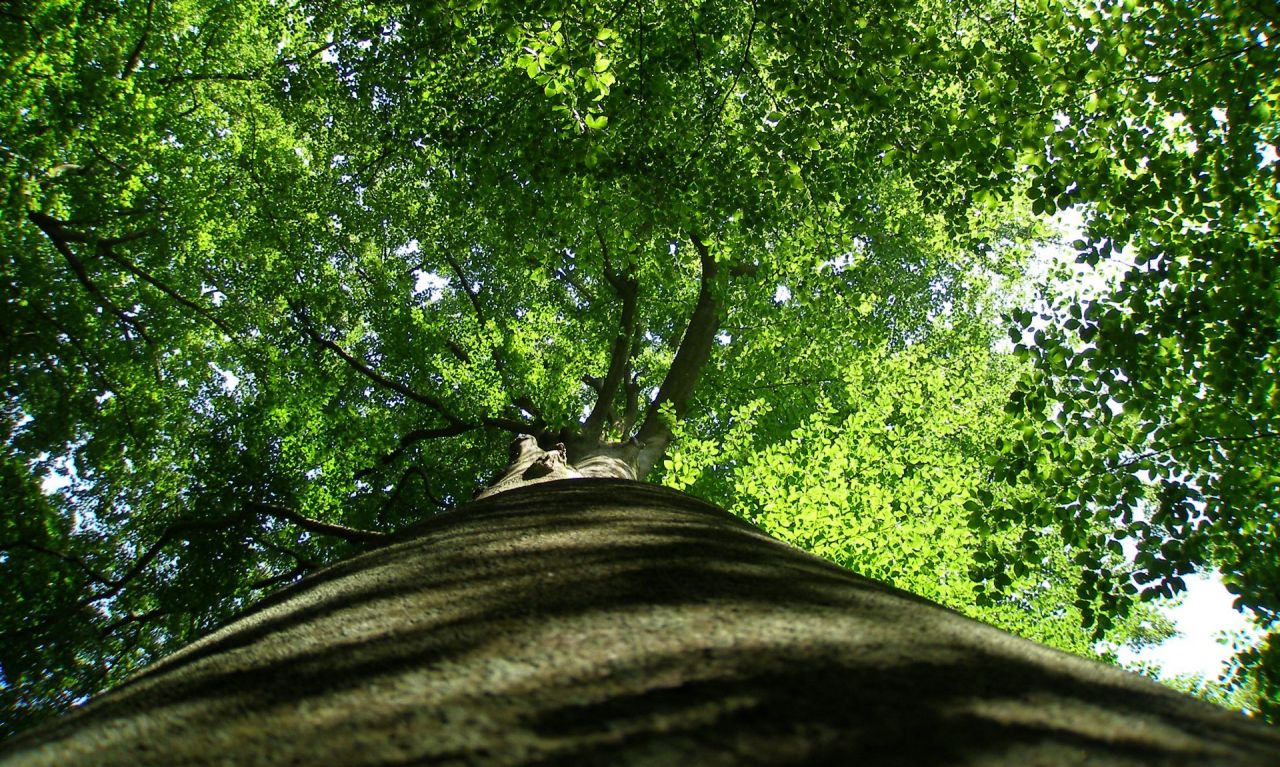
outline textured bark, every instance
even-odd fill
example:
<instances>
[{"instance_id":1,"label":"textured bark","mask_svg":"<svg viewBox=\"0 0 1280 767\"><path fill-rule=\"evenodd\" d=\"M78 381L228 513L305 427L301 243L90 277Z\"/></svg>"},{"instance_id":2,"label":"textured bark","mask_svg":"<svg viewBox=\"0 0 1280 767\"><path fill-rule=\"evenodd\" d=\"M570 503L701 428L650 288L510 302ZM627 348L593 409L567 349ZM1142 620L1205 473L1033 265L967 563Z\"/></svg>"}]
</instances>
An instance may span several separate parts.
<instances>
[{"instance_id":1,"label":"textured bark","mask_svg":"<svg viewBox=\"0 0 1280 767\"><path fill-rule=\"evenodd\" d=\"M17 740L0 763L12 765L285 764L601 764L934 764L1269 765L1280 763L1280 736L1268 728L1119 670L1034 645L781 544L720 510L673 491L632 482L582 479L517 488L431 519L387 546L321 571L49 727Z\"/></svg>"},{"instance_id":2,"label":"textured bark","mask_svg":"<svg viewBox=\"0 0 1280 767\"><path fill-rule=\"evenodd\" d=\"M519 488L561 480L589 478L637 479L636 465L640 449L636 442L617 444L601 443L592 438L571 434L561 434L562 441L546 448L542 447L533 435L522 434L517 436L510 445L509 464L489 487L477 494L477 500Z\"/></svg>"}]
</instances>

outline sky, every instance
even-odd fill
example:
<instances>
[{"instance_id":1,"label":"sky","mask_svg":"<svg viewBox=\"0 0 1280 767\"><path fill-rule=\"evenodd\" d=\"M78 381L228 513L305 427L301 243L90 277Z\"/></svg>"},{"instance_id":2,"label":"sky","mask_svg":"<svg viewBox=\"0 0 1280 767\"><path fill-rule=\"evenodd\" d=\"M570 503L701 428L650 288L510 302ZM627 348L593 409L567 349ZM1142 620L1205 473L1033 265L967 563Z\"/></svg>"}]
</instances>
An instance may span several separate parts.
<instances>
[{"instance_id":1,"label":"sky","mask_svg":"<svg viewBox=\"0 0 1280 767\"><path fill-rule=\"evenodd\" d=\"M1142 661L1153 662L1161 666L1164 677L1195 673L1210 679L1220 676L1232 651L1230 644L1219 641L1225 633L1244 631L1257 635L1244 616L1232 607L1233 596L1225 589L1218 574L1214 572L1196 577L1186 577L1187 590L1181 599L1159 606L1174 622L1181 635L1141 652L1122 651L1118 653L1120 660L1125 664Z\"/></svg>"}]
</instances>

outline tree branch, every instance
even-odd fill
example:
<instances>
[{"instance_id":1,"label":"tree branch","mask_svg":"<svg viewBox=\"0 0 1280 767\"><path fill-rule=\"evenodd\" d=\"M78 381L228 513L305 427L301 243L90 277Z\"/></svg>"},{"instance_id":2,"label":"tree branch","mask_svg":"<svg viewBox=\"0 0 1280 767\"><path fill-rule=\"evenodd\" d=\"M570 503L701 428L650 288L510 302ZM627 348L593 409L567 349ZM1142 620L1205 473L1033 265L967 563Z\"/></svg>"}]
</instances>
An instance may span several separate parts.
<instances>
[{"instance_id":1,"label":"tree branch","mask_svg":"<svg viewBox=\"0 0 1280 767\"><path fill-rule=\"evenodd\" d=\"M144 229L109 238L101 238L96 235L70 229L67 222L36 212L31 212L28 217L53 238L55 232L57 238L67 242L91 243L96 245L98 253L106 257L139 279L157 289L221 330L229 337L236 338L238 334L224 321L125 257L116 252L115 246L145 238L156 233L156 229Z\"/></svg>"},{"instance_id":2,"label":"tree branch","mask_svg":"<svg viewBox=\"0 0 1280 767\"><path fill-rule=\"evenodd\" d=\"M639 382L639 375L628 372L624 394L624 410L620 432L624 435L630 434L638 418L639 412L639 397L641 388Z\"/></svg>"},{"instance_id":3,"label":"tree branch","mask_svg":"<svg viewBox=\"0 0 1280 767\"><path fill-rule=\"evenodd\" d=\"M609 265L608 249L602 235L597 232L604 253L606 278L622 301L618 331L613 343L608 370L598 389L597 400L582 429L582 436L589 441L599 441L607 420L613 415L615 400L620 388L625 380L632 352L632 344L636 329L638 285L633 270L624 275L614 274Z\"/></svg>"},{"instance_id":4,"label":"tree branch","mask_svg":"<svg viewBox=\"0 0 1280 767\"><path fill-rule=\"evenodd\" d=\"M588 289L574 271L563 267L557 267L555 273L556 276L562 280L584 298L588 305L596 303L596 299L594 293Z\"/></svg>"},{"instance_id":5,"label":"tree branch","mask_svg":"<svg viewBox=\"0 0 1280 767\"><path fill-rule=\"evenodd\" d=\"M270 588L280 584L291 581L307 573L309 567L299 564L288 571L263 579L248 584L248 589L253 590L258 590Z\"/></svg>"},{"instance_id":6,"label":"tree branch","mask_svg":"<svg viewBox=\"0 0 1280 767\"><path fill-rule=\"evenodd\" d=\"M442 254L459 281L472 306L477 319L482 326L485 322L485 316L480 304L478 293L465 275L460 263L446 251Z\"/></svg>"},{"instance_id":7,"label":"tree branch","mask_svg":"<svg viewBox=\"0 0 1280 767\"><path fill-rule=\"evenodd\" d=\"M145 19L142 33L128 57L119 77L123 80L133 74L140 62L141 56L149 37L154 9L154 0L148 0Z\"/></svg>"},{"instance_id":8,"label":"tree branch","mask_svg":"<svg viewBox=\"0 0 1280 767\"><path fill-rule=\"evenodd\" d=\"M159 78L157 82L162 85L170 85L206 81L228 81L249 82L260 79L260 74L255 72L227 73L216 73L194 73L179 75L173 75Z\"/></svg>"},{"instance_id":9,"label":"tree branch","mask_svg":"<svg viewBox=\"0 0 1280 767\"><path fill-rule=\"evenodd\" d=\"M20 547L58 559L77 568L87 576L91 582L108 588L114 586L114 582L76 556L27 541L16 540L0 544L0 550L9 550Z\"/></svg>"},{"instance_id":10,"label":"tree branch","mask_svg":"<svg viewBox=\"0 0 1280 767\"><path fill-rule=\"evenodd\" d=\"M68 242L89 242L88 236L65 229L60 221L42 213L30 211L28 217L48 238L54 247L65 259L78 280L99 306L119 319L128 331L135 332L147 343L151 343L151 339L136 320L128 316L123 310L116 306L92 280L83 264L70 248Z\"/></svg>"},{"instance_id":11,"label":"tree branch","mask_svg":"<svg viewBox=\"0 0 1280 767\"><path fill-rule=\"evenodd\" d=\"M511 432L515 434L532 433L538 434L542 433L543 428L538 428L536 424L531 424L512 419L499 417L486 417L481 421L485 427L496 428L505 431Z\"/></svg>"},{"instance_id":12,"label":"tree branch","mask_svg":"<svg viewBox=\"0 0 1280 767\"><path fill-rule=\"evenodd\" d=\"M105 639L109 637L121 628L134 623L144 622L165 615L168 611L161 609L157 609L138 614L130 613L126 616L107 625L100 633L101 638Z\"/></svg>"},{"instance_id":13,"label":"tree branch","mask_svg":"<svg viewBox=\"0 0 1280 767\"><path fill-rule=\"evenodd\" d=\"M109 240L99 241L99 251L130 273L164 293L218 328L230 338L237 338L238 334L227 323L165 283L139 267L131 261L116 253L112 245L144 236L150 232L140 232Z\"/></svg>"},{"instance_id":14,"label":"tree branch","mask_svg":"<svg viewBox=\"0 0 1280 767\"><path fill-rule=\"evenodd\" d=\"M289 508L272 504L250 501L246 505L251 509L264 514L289 521L312 533L337 537L352 543L381 543L388 539L388 534L382 532L359 529L307 517Z\"/></svg>"},{"instance_id":15,"label":"tree branch","mask_svg":"<svg viewBox=\"0 0 1280 767\"><path fill-rule=\"evenodd\" d=\"M354 370L383 387L392 390L413 401L431 408L442 416L451 424L460 424L464 422L448 410L442 401L428 395L422 394L405 385L387 378L350 354L339 345L321 336L312 326L302 303L290 300L290 305L301 322L305 333L317 344L334 352Z\"/></svg>"},{"instance_id":16,"label":"tree branch","mask_svg":"<svg viewBox=\"0 0 1280 767\"><path fill-rule=\"evenodd\" d=\"M380 520L400 497L411 478L416 475L422 479L424 493L431 502L440 509L448 508L442 499L438 498L432 491L428 475L419 466L409 466L401 475L397 481L392 492L382 504L379 516Z\"/></svg>"},{"instance_id":17,"label":"tree branch","mask_svg":"<svg viewBox=\"0 0 1280 767\"><path fill-rule=\"evenodd\" d=\"M1159 449L1155 449L1129 458L1103 470L1104 473L1129 468L1145 460L1191 447L1208 444L1219 445L1233 443L1244 443L1270 439L1280 438L1280 434L1264 430L1256 434L1239 436L1208 436L1186 441ZM1096 475L1103 472L1093 472L1090 475Z\"/></svg>"},{"instance_id":18,"label":"tree branch","mask_svg":"<svg viewBox=\"0 0 1280 767\"><path fill-rule=\"evenodd\" d=\"M415 444L424 440L442 438L459 435L480 427L475 425L462 423L455 423L445 427L433 428L420 428L411 430L402 436L393 450L378 460L382 466L390 465ZM359 471L354 475L354 479L360 479L372 473L376 469L373 467Z\"/></svg>"},{"instance_id":19,"label":"tree branch","mask_svg":"<svg viewBox=\"0 0 1280 767\"><path fill-rule=\"evenodd\" d=\"M677 419L684 417L702 371L710 357L719 323L719 304L714 291L718 270L716 261L698 235L692 233L689 238L699 254L702 271L698 298L675 356L657 395L647 410L645 419L636 437L643 447L637 466L637 476L643 478L661 458L671 438L671 424L664 421L660 411L669 402Z\"/></svg>"},{"instance_id":20,"label":"tree branch","mask_svg":"<svg viewBox=\"0 0 1280 767\"><path fill-rule=\"evenodd\" d=\"M445 339L444 343L447 349L460 361L464 363L470 362L470 356L466 349L456 342L450 339Z\"/></svg>"},{"instance_id":21,"label":"tree branch","mask_svg":"<svg viewBox=\"0 0 1280 767\"><path fill-rule=\"evenodd\" d=\"M445 250L443 256L460 283L471 304L477 320L483 326L487 321L480 302L479 293L465 275L460 263ZM541 430L537 424L530 424L503 418L484 418L484 424L516 433L522 433ZM506 365L497 349L491 349L491 358L495 368L502 379L504 387L509 394L513 394L511 384L506 375ZM537 407L528 396L513 396L512 404L526 411L540 422L541 416ZM465 362L469 361L469 356L460 346L455 351L453 342L446 342L446 346L461 360Z\"/></svg>"},{"instance_id":22,"label":"tree branch","mask_svg":"<svg viewBox=\"0 0 1280 767\"><path fill-rule=\"evenodd\" d=\"M249 539L267 548L273 549L290 557L298 563L298 567L302 569L314 569L320 566L319 564L308 556L290 547L281 544L268 538L254 534L250 534Z\"/></svg>"}]
</instances>

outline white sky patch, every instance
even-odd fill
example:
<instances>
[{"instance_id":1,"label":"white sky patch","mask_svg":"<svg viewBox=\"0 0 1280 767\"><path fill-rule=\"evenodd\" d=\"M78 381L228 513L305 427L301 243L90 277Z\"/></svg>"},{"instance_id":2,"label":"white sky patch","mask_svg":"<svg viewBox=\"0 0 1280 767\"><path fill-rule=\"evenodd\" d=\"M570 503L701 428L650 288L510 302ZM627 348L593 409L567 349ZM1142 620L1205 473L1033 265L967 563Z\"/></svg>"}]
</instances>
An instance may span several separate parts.
<instances>
[{"instance_id":1,"label":"white sky patch","mask_svg":"<svg viewBox=\"0 0 1280 767\"><path fill-rule=\"evenodd\" d=\"M1257 148L1260 158L1259 167L1263 168L1280 161L1280 153L1277 152L1277 147L1268 143L1260 143Z\"/></svg>"},{"instance_id":2,"label":"white sky patch","mask_svg":"<svg viewBox=\"0 0 1280 767\"><path fill-rule=\"evenodd\" d=\"M1234 597L1226 589L1218 572L1208 574L1185 579L1187 590L1180 600L1154 604L1171 618L1180 634L1155 647L1136 652L1121 648L1117 655L1122 663L1149 662L1159 664L1164 678L1195 673L1210 679L1219 678L1233 652L1227 636L1240 631L1256 641L1260 635L1245 616L1232 606Z\"/></svg>"},{"instance_id":3,"label":"white sky patch","mask_svg":"<svg viewBox=\"0 0 1280 767\"><path fill-rule=\"evenodd\" d=\"M224 391L230 393L235 391L240 382L240 378L230 371L221 368L213 363L209 363L210 368L223 379L222 384Z\"/></svg>"},{"instance_id":4,"label":"white sky patch","mask_svg":"<svg viewBox=\"0 0 1280 767\"><path fill-rule=\"evenodd\" d=\"M854 237L847 250L819 264L818 270L829 268L837 272L842 271L856 264L862 260L870 249L870 241L861 235Z\"/></svg>"},{"instance_id":5,"label":"white sky patch","mask_svg":"<svg viewBox=\"0 0 1280 767\"><path fill-rule=\"evenodd\" d=\"M439 301L443 296L443 290L448 284L448 280L440 275L430 271L415 270L414 274L415 278L414 295L425 294L426 300L432 303Z\"/></svg>"},{"instance_id":6,"label":"white sky patch","mask_svg":"<svg viewBox=\"0 0 1280 767\"><path fill-rule=\"evenodd\" d=\"M226 300L226 295L211 285L205 284L201 286L201 294L209 297L212 304L216 307L220 306Z\"/></svg>"},{"instance_id":7,"label":"white sky patch","mask_svg":"<svg viewBox=\"0 0 1280 767\"><path fill-rule=\"evenodd\" d=\"M1097 266L1075 263L1076 251L1071 243L1084 237L1084 211L1076 206L1056 212L1050 220L1059 233L1059 239L1037 245L1027 266L1027 285L1043 284L1053 271L1065 267L1071 272L1069 287L1075 295L1084 299L1091 299L1104 294L1118 283L1128 268L1125 264L1128 255L1122 251L1119 258L1100 261ZM1035 331L1045 328L1048 324L1040 315L1047 312L1050 307L1031 293L1014 299L1035 314L1032 325L1024 333L1021 342L1030 345ZM996 350L1003 353L1012 352L1013 342L1006 336L996 343ZM1069 286L1058 283L1061 288Z\"/></svg>"},{"instance_id":8,"label":"white sky patch","mask_svg":"<svg viewBox=\"0 0 1280 767\"><path fill-rule=\"evenodd\" d=\"M68 457L61 457L54 460L52 469L45 474L41 482L41 489L47 495L52 495L70 486L76 475L76 470L73 462Z\"/></svg>"},{"instance_id":9,"label":"white sky patch","mask_svg":"<svg viewBox=\"0 0 1280 767\"><path fill-rule=\"evenodd\" d=\"M775 303L784 303L789 300L792 296L790 289L785 285L777 285L773 299Z\"/></svg>"}]
</instances>

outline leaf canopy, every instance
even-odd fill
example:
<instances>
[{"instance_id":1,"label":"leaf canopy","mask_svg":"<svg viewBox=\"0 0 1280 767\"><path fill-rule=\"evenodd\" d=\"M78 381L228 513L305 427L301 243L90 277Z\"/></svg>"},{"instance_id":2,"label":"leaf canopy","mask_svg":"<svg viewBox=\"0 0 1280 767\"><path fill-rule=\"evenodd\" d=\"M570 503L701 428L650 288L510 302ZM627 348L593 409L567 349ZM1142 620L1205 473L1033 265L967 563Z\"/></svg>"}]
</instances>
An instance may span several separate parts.
<instances>
[{"instance_id":1,"label":"leaf canopy","mask_svg":"<svg viewBox=\"0 0 1280 767\"><path fill-rule=\"evenodd\" d=\"M3 164L3 490L11 514L0 518L0 692L8 732L106 685L219 622L259 595L471 494L495 471L512 433L585 433L608 441L663 432L678 439L652 477L700 493L821 554L1062 647L1091 651L1076 621L1098 613L1122 642L1144 631L1118 600L1090 602L1130 568L1106 542L1111 517L1083 514L1022 468L1041 460L1000 408L1020 364L991 349L999 288L1020 278L1039 214L1084 201L1095 211L1089 242L1152 241L1148 268L1086 317L1134 351L1107 364L1135 383L1153 367L1130 308L1193 295L1206 308L1270 272L1239 278L1216 256L1274 242L1274 169L1238 159L1274 136L1274 87L1248 78L1269 66L1274 20L1180 4L1135 10L1005 2L957 3L504 2L384 3L156 0L146 3L24 1L0 15L0 160ZM1050 332L1019 392L1037 391L1065 366L1091 357ZM1194 372L1274 349L1215 329ZM1245 47L1215 59L1171 42L1183 28L1207 27ZM1191 80L1200 84L1186 118L1201 149L1188 152L1170 107ZM1211 247L1184 224L1209 211L1233 233ZM986 462L1000 447L1025 461L1000 469L1014 484L994 489ZM1214 96L1248 86L1252 95L1211 126ZM1061 508L1071 524L987 510ZM1154 384L1130 413L1162 413ZM1223 159L1245 176L1195 176ZM1260 398L1266 371L1251 368L1242 385ZM1223 565L1227 554L1196 549L1186 561ZM1201 177L1220 186L1166 196ZM1045 460L1073 468L1064 446ZM1088 551L1084 576L1066 556ZM1189 393L1169 406L1191 418ZM1167 355L1196 346L1177 335Z\"/></svg>"}]
</instances>

